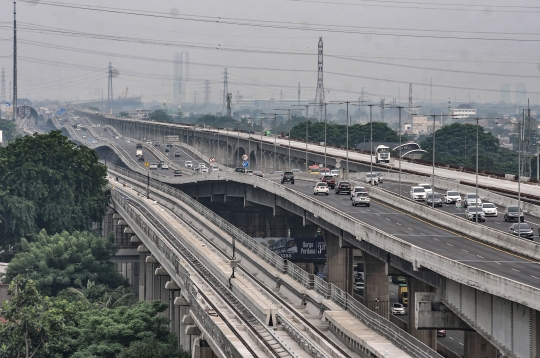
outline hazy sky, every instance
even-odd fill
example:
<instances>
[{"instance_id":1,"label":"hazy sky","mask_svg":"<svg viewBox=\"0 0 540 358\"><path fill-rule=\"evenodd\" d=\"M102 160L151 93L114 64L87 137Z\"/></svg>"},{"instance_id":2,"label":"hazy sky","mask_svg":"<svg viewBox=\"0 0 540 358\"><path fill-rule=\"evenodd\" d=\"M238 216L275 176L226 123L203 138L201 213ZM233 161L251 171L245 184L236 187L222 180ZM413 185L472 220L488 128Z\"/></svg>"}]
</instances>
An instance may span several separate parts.
<instances>
[{"instance_id":1,"label":"hazy sky","mask_svg":"<svg viewBox=\"0 0 540 358\"><path fill-rule=\"evenodd\" d=\"M202 101L204 79L211 81L213 102L217 102L223 86L223 68L228 67L230 92L250 98L279 98L282 89L284 98L297 98L297 84L301 82L302 98L314 97L317 78L317 42L322 35L324 43L324 82L327 100L357 100L363 87L372 100L401 98L401 102L407 102L409 81L413 83L414 101L430 100L429 81L433 79L433 100L444 101L500 101L500 83L509 83L513 92L516 83L525 83L532 103L539 103L540 61L539 2L530 0L484 0L480 1L460 0L305 0L153 1L132 0L98 1L36 0L17 2L19 97L59 99L63 100L97 98L107 94L107 66L110 61L119 74L114 80L115 97L127 86L131 95L142 95L144 100L172 101L172 59L175 52L190 51L190 77L186 97L192 102L195 90ZM12 78L12 36L13 2L0 0L0 66L6 69L6 87ZM81 9L87 6L104 11Z\"/></svg>"}]
</instances>

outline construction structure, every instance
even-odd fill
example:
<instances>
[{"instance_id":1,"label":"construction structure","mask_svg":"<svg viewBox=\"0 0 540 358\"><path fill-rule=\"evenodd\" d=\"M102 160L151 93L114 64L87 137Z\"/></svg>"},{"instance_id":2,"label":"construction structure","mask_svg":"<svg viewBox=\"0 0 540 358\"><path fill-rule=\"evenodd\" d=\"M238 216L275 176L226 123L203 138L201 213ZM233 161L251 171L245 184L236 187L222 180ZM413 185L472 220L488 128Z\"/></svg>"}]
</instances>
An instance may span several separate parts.
<instances>
[{"instance_id":1,"label":"construction structure","mask_svg":"<svg viewBox=\"0 0 540 358\"><path fill-rule=\"evenodd\" d=\"M108 73L108 110L112 112L113 100L113 88L112 81L113 73L112 64L113 63L109 62Z\"/></svg>"},{"instance_id":2,"label":"construction structure","mask_svg":"<svg viewBox=\"0 0 540 358\"><path fill-rule=\"evenodd\" d=\"M17 106L17 42L16 19L16 2L14 2L14 26L13 55L13 97L12 106L13 120L17 119L16 118Z\"/></svg>"},{"instance_id":3,"label":"construction structure","mask_svg":"<svg viewBox=\"0 0 540 358\"><path fill-rule=\"evenodd\" d=\"M318 43L318 73L316 90L315 101L316 105L314 107L313 117L318 118L321 122L323 118L323 108L325 101L325 97L323 79L323 41L321 36Z\"/></svg>"},{"instance_id":4,"label":"construction structure","mask_svg":"<svg viewBox=\"0 0 540 358\"><path fill-rule=\"evenodd\" d=\"M173 54L173 104L178 105L185 102L186 90L187 83L189 80L189 52L182 52Z\"/></svg>"},{"instance_id":5,"label":"construction structure","mask_svg":"<svg viewBox=\"0 0 540 358\"><path fill-rule=\"evenodd\" d=\"M209 80L205 80L204 87L204 106L208 106L210 102L210 97L211 89L210 82Z\"/></svg>"},{"instance_id":6,"label":"construction structure","mask_svg":"<svg viewBox=\"0 0 540 358\"><path fill-rule=\"evenodd\" d=\"M522 119L522 125L517 127L520 129L521 150L521 154L520 177L532 178L532 174L531 161L533 154L532 152L533 148L532 144L535 144L537 141L537 132L533 129L533 125L531 121L531 111L528 105L527 109L523 110Z\"/></svg>"},{"instance_id":7,"label":"construction structure","mask_svg":"<svg viewBox=\"0 0 540 358\"><path fill-rule=\"evenodd\" d=\"M5 72L4 68L2 68L1 79L1 85L0 100L2 105L5 105L6 101L6 97L5 78Z\"/></svg>"}]
</instances>

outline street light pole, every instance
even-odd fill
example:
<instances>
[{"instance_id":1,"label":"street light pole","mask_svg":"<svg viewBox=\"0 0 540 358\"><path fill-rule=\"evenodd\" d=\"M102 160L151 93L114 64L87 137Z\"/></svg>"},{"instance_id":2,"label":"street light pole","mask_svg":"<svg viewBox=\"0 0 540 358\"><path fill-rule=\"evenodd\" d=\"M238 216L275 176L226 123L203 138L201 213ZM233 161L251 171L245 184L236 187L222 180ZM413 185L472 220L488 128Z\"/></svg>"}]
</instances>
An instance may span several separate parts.
<instances>
[{"instance_id":1,"label":"street light pole","mask_svg":"<svg viewBox=\"0 0 540 358\"><path fill-rule=\"evenodd\" d=\"M373 168L372 164L373 160L373 144L372 125L372 109L374 105L375 104L369 104L370 110L370 156L370 183L372 187L373 185Z\"/></svg>"},{"instance_id":2,"label":"street light pole","mask_svg":"<svg viewBox=\"0 0 540 358\"><path fill-rule=\"evenodd\" d=\"M325 148L324 155L324 167L326 170L327 166L327 103L324 103L324 116L325 118L324 135Z\"/></svg>"},{"instance_id":3,"label":"street light pole","mask_svg":"<svg viewBox=\"0 0 540 358\"><path fill-rule=\"evenodd\" d=\"M434 185L434 180L435 160L435 123L436 115L433 115L433 128L432 132L433 138L433 146L432 151L433 149L432 164L432 194L431 192L432 200L432 208L434 208L434 194L435 190Z\"/></svg>"},{"instance_id":4,"label":"street light pole","mask_svg":"<svg viewBox=\"0 0 540 358\"><path fill-rule=\"evenodd\" d=\"M475 216L476 220L475 220L477 225L478 223L478 173L478 161L479 133L479 119L477 116L476 120L477 124L476 133L476 190L475 194L476 206L476 214Z\"/></svg>"},{"instance_id":5,"label":"street light pole","mask_svg":"<svg viewBox=\"0 0 540 358\"><path fill-rule=\"evenodd\" d=\"M264 117L261 117L261 129L260 146L260 167L259 167L262 174L263 168L262 170L263 160L263 149L262 145L263 141L263 121Z\"/></svg>"},{"instance_id":6,"label":"street light pole","mask_svg":"<svg viewBox=\"0 0 540 358\"><path fill-rule=\"evenodd\" d=\"M399 120L398 124L399 128L398 132L399 136L399 176L398 174L399 180L399 195L401 198L401 170L402 150L402 136L401 131L402 133L401 124L401 112L404 107L400 106L398 106L399 112Z\"/></svg>"}]
</instances>

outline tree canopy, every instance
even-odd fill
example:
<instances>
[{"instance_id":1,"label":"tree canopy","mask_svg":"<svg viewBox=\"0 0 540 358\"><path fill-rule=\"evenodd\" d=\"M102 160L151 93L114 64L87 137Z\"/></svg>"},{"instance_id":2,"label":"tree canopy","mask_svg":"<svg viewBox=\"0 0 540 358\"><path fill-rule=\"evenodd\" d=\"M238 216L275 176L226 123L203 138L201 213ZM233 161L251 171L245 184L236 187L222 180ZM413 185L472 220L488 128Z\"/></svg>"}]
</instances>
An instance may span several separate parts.
<instances>
[{"instance_id":1,"label":"tree canopy","mask_svg":"<svg viewBox=\"0 0 540 358\"><path fill-rule=\"evenodd\" d=\"M397 132L388 127L385 123L372 122L373 132L373 141L378 142L397 142L399 139ZM349 146L354 147L359 143L369 140L371 132L371 124L355 124L349 127ZM344 146L346 142L346 125L328 123L326 131L327 133L327 143L333 145L340 146ZM325 122L314 122L310 120L308 123L308 141L324 142L324 132ZM306 123L300 123L291 128L291 138L305 140L306 136Z\"/></svg>"},{"instance_id":2,"label":"tree canopy","mask_svg":"<svg viewBox=\"0 0 540 358\"><path fill-rule=\"evenodd\" d=\"M18 275L23 274L34 280L38 289L43 294L51 296L69 287L86 287L89 281L98 284L103 284L111 288L125 285L125 281L116 269L113 263L109 261L110 257L115 254L116 248L111 239L104 239L85 232L63 233L50 236L43 230L35 236L32 243L23 238L20 250L12 260L6 271L4 282L8 283Z\"/></svg>"},{"instance_id":3,"label":"tree canopy","mask_svg":"<svg viewBox=\"0 0 540 358\"><path fill-rule=\"evenodd\" d=\"M110 200L110 191L104 190L106 183L106 167L98 161L99 157L95 151L85 146L78 146L58 131L53 131L47 134L36 134L15 140L6 147L0 148L0 199L3 204L0 208L0 244L14 243L20 238L43 229L50 233L58 233L64 231L89 230L93 222L101 221L104 211Z\"/></svg>"},{"instance_id":4,"label":"tree canopy","mask_svg":"<svg viewBox=\"0 0 540 358\"><path fill-rule=\"evenodd\" d=\"M168 113L161 109L153 111L149 115L149 119L153 121L166 122L172 122L172 120Z\"/></svg>"},{"instance_id":5,"label":"tree canopy","mask_svg":"<svg viewBox=\"0 0 540 358\"><path fill-rule=\"evenodd\" d=\"M461 166L469 168L476 168L476 152L477 126L472 124L455 123L443 127L435 132L435 158L436 162ZM478 164L479 170L486 170L501 173L512 173L517 174L518 168L518 153L506 148L499 147L499 140L489 132L485 132L481 126L478 131ZM423 157L424 160L432 160L433 135L428 135L420 144L422 148L428 151Z\"/></svg>"}]
</instances>

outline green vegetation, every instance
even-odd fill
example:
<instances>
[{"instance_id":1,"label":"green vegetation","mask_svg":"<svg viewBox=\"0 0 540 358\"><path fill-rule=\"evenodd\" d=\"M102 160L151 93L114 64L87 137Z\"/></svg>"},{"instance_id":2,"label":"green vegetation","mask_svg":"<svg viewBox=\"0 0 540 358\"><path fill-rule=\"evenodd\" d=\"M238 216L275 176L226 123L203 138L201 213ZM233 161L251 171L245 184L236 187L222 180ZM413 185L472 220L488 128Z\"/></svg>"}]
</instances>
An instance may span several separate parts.
<instances>
[{"instance_id":1,"label":"green vegetation","mask_svg":"<svg viewBox=\"0 0 540 358\"><path fill-rule=\"evenodd\" d=\"M373 142L399 142L398 134L384 123L377 122L373 122ZM359 142L369 141L371 128L370 124L355 124L349 127L349 147L354 148ZM341 146L345 146L346 140L346 125L327 123L327 143L331 145ZM325 122L312 122L310 119L308 126L309 141L320 142L324 142L324 132ZM306 132L305 123L300 123L291 128L291 138L305 140L305 136ZM401 140L406 141L405 136Z\"/></svg>"},{"instance_id":2,"label":"green vegetation","mask_svg":"<svg viewBox=\"0 0 540 358\"><path fill-rule=\"evenodd\" d=\"M93 111L100 112L100 109L98 107L90 106L89 109Z\"/></svg>"},{"instance_id":3,"label":"green vegetation","mask_svg":"<svg viewBox=\"0 0 540 358\"><path fill-rule=\"evenodd\" d=\"M118 115L118 117L129 117L129 114L126 112L120 112Z\"/></svg>"},{"instance_id":4,"label":"green vegetation","mask_svg":"<svg viewBox=\"0 0 540 358\"><path fill-rule=\"evenodd\" d=\"M12 121L4 120L0 119L0 131L2 131L2 135L3 137L2 139L4 143L6 143L15 139L16 135L16 126Z\"/></svg>"},{"instance_id":5,"label":"green vegetation","mask_svg":"<svg viewBox=\"0 0 540 358\"><path fill-rule=\"evenodd\" d=\"M43 230L33 237L33 242L28 242L24 237L21 241L20 252L14 257L7 269L4 282L9 283L18 275L24 275L32 279L41 293L48 296L52 296L69 287L82 287L87 286L89 282L107 285L110 289L125 285L125 281L110 261L110 257L114 255L116 248L112 240L98 237L86 232L63 233L50 236Z\"/></svg>"},{"instance_id":6,"label":"green vegetation","mask_svg":"<svg viewBox=\"0 0 540 358\"><path fill-rule=\"evenodd\" d=\"M153 111L153 112L149 114L149 118L151 121L166 122L172 122L172 118L168 115L168 113L163 110L160 109L160 110Z\"/></svg>"},{"instance_id":7,"label":"green vegetation","mask_svg":"<svg viewBox=\"0 0 540 358\"><path fill-rule=\"evenodd\" d=\"M435 132L435 158L436 162L471 168L476 168L476 141L477 129L476 125L467 124L454 123L443 127ZM518 153L509 149L499 147L499 140L489 132L485 132L480 126L478 133L478 169L501 173L517 174L518 170ZM428 151L421 159L432 161L433 136L429 135L420 144L422 148Z\"/></svg>"},{"instance_id":8,"label":"green vegetation","mask_svg":"<svg viewBox=\"0 0 540 358\"><path fill-rule=\"evenodd\" d=\"M110 192L104 189L106 182L106 167L98 162L98 153L84 146L78 146L58 131L53 131L47 134L28 136L16 140L0 150L0 224L0 245L17 242L22 237L27 237L44 228L48 233L59 233L63 231L81 231L91 229L93 222L100 222L104 211L110 199Z\"/></svg>"}]
</instances>

